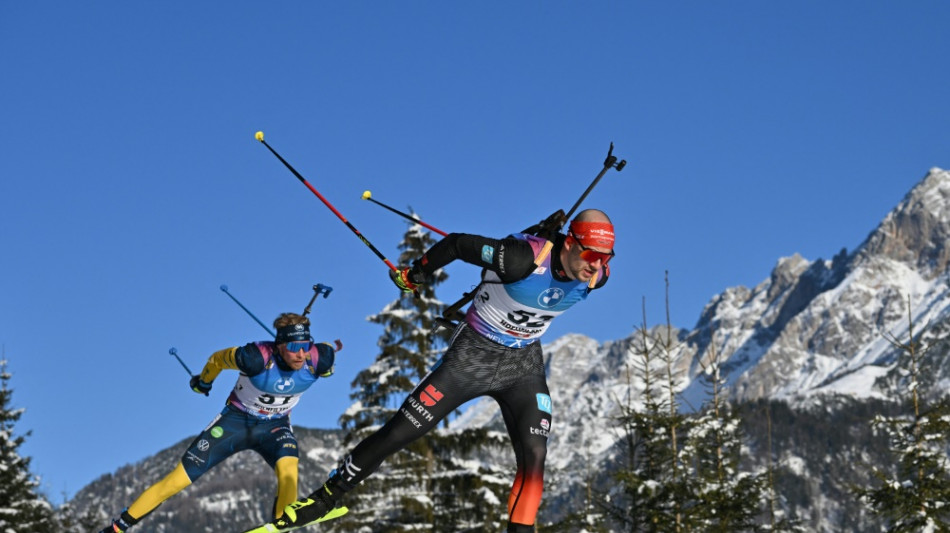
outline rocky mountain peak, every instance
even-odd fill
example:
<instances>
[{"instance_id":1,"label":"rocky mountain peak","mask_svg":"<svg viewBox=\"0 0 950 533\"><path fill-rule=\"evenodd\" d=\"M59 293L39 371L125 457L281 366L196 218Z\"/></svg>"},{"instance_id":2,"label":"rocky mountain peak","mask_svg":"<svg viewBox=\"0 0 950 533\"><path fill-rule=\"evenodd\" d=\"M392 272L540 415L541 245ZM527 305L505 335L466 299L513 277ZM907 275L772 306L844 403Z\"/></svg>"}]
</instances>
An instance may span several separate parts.
<instances>
[{"instance_id":1,"label":"rocky mountain peak","mask_svg":"<svg viewBox=\"0 0 950 533\"><path fill-rule=\"evenodd\" d=\"M797 254L780 259L768 278L752 289L735 287L724 290L706 305L694 330L686 333L680 351L690 377L696 377L713 353L724 357L722 371L728 376L731 393L739 398L774 397L806 397L815 393L843 391L862 396L874 394L875 378L889 371L895 360L894 348L886 341L887 335L899 336L907 333L908 307L911 303L915 323L939 327L950 321L950 172L934 168L916 185L852 254L843 248L830 260L808 261ZM704 393L694 382L687 386L684 393L697 399Z\"/></svg>"},{"instance_id":2,"label":"rocky mountain peak","mask_svg":"<svg viewBox=\"0 0 950 533\"><path fill-rule=\"evenodd\" d=\"M946 271L950 258L950 249L947 245L950 234L950 171L933 168L884 219L857 251L858 260L864 262L876 256L881 256L901 262L920 272L925 279L932 279Z\"/></svg>"},{"instance_id":3,"label":"rocky mountain peak","mask_svg":"<svg viewBox=\"0 0 950 533\"><path fill-rule=\"evenodd\" d=\"M773 300L780 294L791 288L797 281L799 277L809 266L811 263L796 252L793 256L780 258L770 275L770 281L767 296L768 300Z\"/></svg>"}]
</instances>

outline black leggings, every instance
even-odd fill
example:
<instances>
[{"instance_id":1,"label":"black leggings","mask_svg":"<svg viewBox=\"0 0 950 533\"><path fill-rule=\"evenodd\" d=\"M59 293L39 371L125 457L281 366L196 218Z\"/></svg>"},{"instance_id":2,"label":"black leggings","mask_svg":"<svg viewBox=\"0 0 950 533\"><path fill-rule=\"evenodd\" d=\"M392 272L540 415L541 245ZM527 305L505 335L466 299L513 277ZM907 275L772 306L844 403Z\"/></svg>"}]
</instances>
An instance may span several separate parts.
<instances>
[{"instance_id":1,"label":"black leggings","mask_svg":"<svg viewBox=\"0 0 950 533\"><path fill-rule=\"evenodd\" d=\"M544 465L548 435L551 428L551 402L545 376L540 343L536 342L520 349L508 348L485 339L463 324L456 333L450 347L437 365L416 387L403 403L399 411L381 428L358 444L344 460L337 472L346 484L355 485L373 473L387 457L402 449L437 426L439 422L464 403L479 396L491 396L499 405L516 455L517 471L508 502L509 521L518 524L533 524L541 501Z\"/></svg>"}]
</instances>

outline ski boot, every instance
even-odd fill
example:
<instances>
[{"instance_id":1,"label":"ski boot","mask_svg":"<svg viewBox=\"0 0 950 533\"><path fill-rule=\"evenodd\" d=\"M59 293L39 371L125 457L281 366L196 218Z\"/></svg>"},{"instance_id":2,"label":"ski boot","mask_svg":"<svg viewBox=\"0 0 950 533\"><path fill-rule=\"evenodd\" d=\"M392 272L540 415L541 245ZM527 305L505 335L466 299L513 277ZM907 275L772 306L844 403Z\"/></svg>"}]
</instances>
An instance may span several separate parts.
<instances>
[{"instance_id":1,"label":"ski boot","mask_svg":"<svg viewBox=\"0 0 950 533\"><path fill-rule=\"evenodd\" d=\"M123 510L119 518L113 520L111 524L107 526L98 533L124 533L132 527L137 521L127 514L127 510Z\"/></svg>"},{"instance_id":2,"label":"ski boot","mask_svg":"<svg viewBox=\"0 0 950 533\"><path fill-rule=\"evenodd\" d=\"M261 526L244 532L245 533L276 533L294 530L342 516L348 512L348 508L344 506L337 507L330 491L325 484L308 498L294 502L285 507L283 516Z\"/></svg>"}]
</instances>

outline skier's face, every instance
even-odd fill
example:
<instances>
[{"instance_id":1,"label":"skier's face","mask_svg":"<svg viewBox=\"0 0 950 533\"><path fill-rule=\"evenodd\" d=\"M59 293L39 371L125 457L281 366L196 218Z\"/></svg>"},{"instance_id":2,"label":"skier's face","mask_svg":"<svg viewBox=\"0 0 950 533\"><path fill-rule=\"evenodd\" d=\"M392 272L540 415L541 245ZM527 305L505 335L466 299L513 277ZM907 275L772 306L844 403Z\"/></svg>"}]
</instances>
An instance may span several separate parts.
<instances>
[{"instance_id":1,"label":"skier's face","mask_svg":"<svg viewBox=\"0 0 950 533\"><path fill-rule=\"evenodd\" d=\"M573 279L583 282L588 282L599 270L613 254L613 251L598 247L583 247L577 239L567 238L564 247L566 257L562 257L562 263L568 276Z\"/></svg>"},{"instance_id":2,"label":"skier's face","mask_svg":"<svg viewBox=\"0 0 950 533\"><path fill-rule=\"evenodd\" d=\"M309 352L309 343L302 343L292 342L290 343L283 343L278 345L280 354L286 364L294 370L298 370L303 367L306 361L306 358ZM298 349L295 351L290 351L294 348Z\"/></svg>"}]
</instances>

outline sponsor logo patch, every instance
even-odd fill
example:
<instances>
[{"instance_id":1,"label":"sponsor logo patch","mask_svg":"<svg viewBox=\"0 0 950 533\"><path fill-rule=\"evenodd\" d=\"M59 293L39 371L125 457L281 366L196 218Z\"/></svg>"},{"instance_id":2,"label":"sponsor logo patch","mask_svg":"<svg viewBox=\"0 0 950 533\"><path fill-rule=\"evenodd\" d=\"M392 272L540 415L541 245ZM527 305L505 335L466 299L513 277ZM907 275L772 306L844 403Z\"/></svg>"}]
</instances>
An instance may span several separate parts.
<instances>
[{"instance_id":1,"label":"sponsor logo patch","mask_svg":"<svg viewBox=\"0 0 950 533\"><path fill-rule=\"evenodd\" d=\"M224 433L223 429L219 426L214 426L210 431L210 435L214 438L220 438L223 434Z\"/></svg>"},{"instance_id":2,"label":"sponsor logo patch","mask_svg":"<svg viewBox=\"0 0 950 533\"><path fill-rule=\"evenodd\" d=\"M495 252L494 247L487 245L483 245L481 252L481 258L483 262L487 263L491 263Z\"/></svg>"},{"instance_id":3,"label":"sponsor logo patch","mask_svg":"<svg viewBox=\"0 0 950 533\"><path fill-rule=\"evenodd\" d=\"M531 434L533 435L537 435L545 437L549 437L549 431L544 429L539 429L534 427L530 427L529 429Z\"/></svg>"},{"instance_id":4,"label":"sponsor logo patch","mask_svg":"<svg viewBox=\"0 0 950 533\"><path fill-rule=\"evenodd\" d=\"M426 387L424 391L420 393L420 400L424 405L428 407L432 407L438 403L443 397L443 393L437 390L434 386L430 384Z\"/></svg>"},{"instance_id":5,"label":"sponsor logo patch","mask_svg":"<svg viewBox=\"0 0 950 533\"><path fill-rule=\"evenodd\" d=\"M193 453L189 451L186 454L186 459L191 462L199 466L203 465L206 461Z\"/></svg>"},{"instance_id":6,"label":"sponsor logo patch","mask_svg":"<svg viewBox=\"0 0 950 533\"><path fill-rule=\"evenodd\" d=\"M549 395L541 393L538 393L536 396L539 410L551 414L552 412L552 401Z\"/></svg>"},{"instance_id":7,"label":"sponsor logo patch","mask_svg":"<svg viewBox=\"0 0 950 533\"><path fill-rule=\"evenodd\" d=\"M282 392L287 392L293 390L295 384L293 378L284 378L277 381L274 386L277 391Z\"/></svg>"},{"instance_id":8,"label":"sponsor logo patch","mask_svg":"<svg viewBox=\"0 0 950 533\"><path fill-rule=\"evenodd\" d=\"M562 301L565 295L564 291L562 289L555 287L551 287L541 293L538 298L538 304L544 308L550 308L555 306Z\"/></svg>"},{"instance_id":9,"label":"sponsor logo patch","mask_svg":"<svg viewBox=\"0 0 950 533\"><path fill-rule=\"evenodd\" d=\"M340 474L343 475L345 479L349 481L353 479L362 469L353 464L351 455L347 455L340 467L344 471Z\"/></svg>"}]
</instances>

